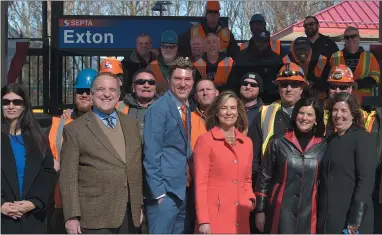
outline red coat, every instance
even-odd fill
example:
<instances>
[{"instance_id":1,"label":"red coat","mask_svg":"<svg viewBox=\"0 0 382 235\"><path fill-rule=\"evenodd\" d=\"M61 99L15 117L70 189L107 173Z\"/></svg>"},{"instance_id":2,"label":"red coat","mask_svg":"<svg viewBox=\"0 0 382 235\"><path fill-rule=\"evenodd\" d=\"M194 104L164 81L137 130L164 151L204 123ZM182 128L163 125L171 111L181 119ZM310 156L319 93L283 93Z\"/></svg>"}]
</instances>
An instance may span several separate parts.
<instances>
[{"instance_id":1,"label":"red coat","mask_svg":"<svg viewBox=\"0 0 382 235\"><path fill-rule=\"evenodd\" d=\"M236 145L230 146L225 140L223 131L220 128L216 127L198 138L194 151L195 202L197 218L197 225L207 223L211 224L211 233L250 233L249 216L252 209L253 211L251 199L256 199L252 189L252 179L251 181L252 170L253 148L251 139L243 135L235 129Z\"/></svg>"}]
</instances>

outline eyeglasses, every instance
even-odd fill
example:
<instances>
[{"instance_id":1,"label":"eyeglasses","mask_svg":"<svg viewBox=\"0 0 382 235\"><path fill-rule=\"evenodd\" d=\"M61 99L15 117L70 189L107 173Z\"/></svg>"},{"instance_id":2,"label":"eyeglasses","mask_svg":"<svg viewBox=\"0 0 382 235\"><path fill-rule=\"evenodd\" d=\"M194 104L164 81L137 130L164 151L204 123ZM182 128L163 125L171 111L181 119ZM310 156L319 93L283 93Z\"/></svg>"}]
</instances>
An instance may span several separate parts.
<instances>
[{"instance_id":1,"label":"eyeglasses","mask_svg":"<svg viewBox=\"0 0 382 235\"><path fill-rule=\"evenodd\" d=\"M161 48L164 49L174 49L178 46L176 45L161 45Z\"/></svg>"},{"instance_id":2,"label":"eyeglasses","mask_svg":"<svg viewBox=\"0 0 382 235\"><path fill-rule=\"evenodd\" d=\"M293 81L280 81L279 86L283 88L288 88L286 87L291 86L291 88L296 88L301 87L302 83L303 82Z\"/></svg>"},{"instance_id":3,"label":"eyeglasses","mask_svg":"<svg viewBox=\"0 0 382 235\"><path fill-rule=\"evenodd\" d=\"M241 84L241 85L246 87L247 86L249 85L254 88L259 87L259 85L257 83L253 82L243 81Z\"/></svg>"},{"instance_id":4,"label":"eyeglasses","mask_svg":"<svg viewBox=\"0 0 382 235\"><path fill-rule=\"evenodd\" d=\"M156 81L154 80L141 79L137 79L134 83L138 85L142 85L146 84L146 82L150 85L155 85L156 83Z\"/></svg>"},{"instance_id":5,"label":"eyeglasses","mask_svg":"<svg viewBox=\"0 0 382 235\"><path fill-rule=\"evenodd\" d=\"M300 76L304 78L304 74L303 74L299 71L292 71L288 69L283 70L285 71L279 73L278 76L279 77L287 77L296 76Z\"/></svg>"},{"instance_id":6,"label":"eyeglasses","mask_svg":"<svg viewBox=\"0 0 382 235\"><path fill-rule=\"evenodd\" d=\"M346 40L353 39L357 38L359 35L358 34L355 34L351 35L344 35L344 37Z\"/></svg>"},{"instance_id":7,"label":"eyeglasses","mask_svg":"<svg viewBox=\"0 0 382 235\"><path fill-rule=\"evenodd\" d=\"M220 14L219 11L212 10L208 10L207 13L208 15L208 13L213 14Z\"/></svg>"},{"instance_id":8,"label":"eyeglasses","mask_svg":"<svg viewBox=\"0 0 382 235\"><path fill-rule=\"evenodd\" d=\"M88 88L78 88L75 90L76 94L81 95L84 93L87 93L85 94L90 95L90 89Z\"/></svg>"},{"instance_id":9,"label":"eyeglasses","mask_svg":"<svg viewBox=\"0 0 382 235\"><path fill-rule=\"evenodd\" d=\"M330 84L329 87L331 90L337 90L337 87L340 91L341 90L343 91L348 89L351 87L348 85L344 85Z\"/></svg>"},{"instance_id":10,"label":"eyeglasses","mask_svg":"<svg viewBox=\"0 0 382 235\"><path fill-rule=\"evenodd\" d=\"M2 99L2 106L7 106L11 104L9 103L11 103L16 106L20 106L24 105L24 100L20 99L8 100L10 99Z\"/></svg>"},{"instance_id":11,"label":"eyeglasses","mask_svg":"<svg viewBox=\"0 0 382 235\"><path fill-rule=\"evenodd\" d=\"M309 22L311 23L306 23L302 26L305 28L311 27L317 24L316 22Z\"/></svg>"}]
</instances>

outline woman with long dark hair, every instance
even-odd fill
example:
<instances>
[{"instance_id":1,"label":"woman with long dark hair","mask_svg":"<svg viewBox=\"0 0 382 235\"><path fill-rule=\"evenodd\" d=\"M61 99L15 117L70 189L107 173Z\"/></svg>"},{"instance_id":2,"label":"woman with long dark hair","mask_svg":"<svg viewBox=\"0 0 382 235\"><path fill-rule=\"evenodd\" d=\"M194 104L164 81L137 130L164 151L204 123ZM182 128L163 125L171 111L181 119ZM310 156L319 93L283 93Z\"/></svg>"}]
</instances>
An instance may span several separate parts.
<instances>
[{"instance_id":1,"label":"woman with long dark hair","mask_svg":"<svg viewBox=\"0 0 382 235\"><path fill-rule=\"evenodd\" d=\"M377 148L375 140L364 128L364 122L360 107L356 99L350 94L342 92L335 95L328 105L329 115L328 123L336 129L335 133L328 137L328 147L323 159L320 174L318 218L318 223L317 228L319 233L341 234L344 229L349 233L354 234L358 231L361 233L369 234L373 233L373 206L372 195L374 184L374 179L377 163Z\"/></svg>"},{"instance_id":2,"label":"woman with long dark hair","mask_svg":"<svg viewBox=\"0 0 382 235\"><path fill-rule=\"evenodd\" d=\"M319 167L327 146L326 140L322 138L325 128L323 117L323 108L315 98L306 98L298 101L294 107L292 114L293 128L282 135L276 135L272 137L267 147L256 184L255 191L257 199L257 205L255 219L255 223L260 232L276 234L282 233L299 234L316 234L318 171Z\"/></svg>"},{"instance_id":3,"label":"woman with long dark hair","mask_svg":"<svg viewBox=\"0 0 382 235\"><path fill-rule=\"evenodd\" d=\"M2 113L1 120L2 124L1 137L1 170L2 174L1 183L1 207L2 219L1 233L45 233L44 221L46 216L46 210L50 203L55 184L57 180L56 172L53 167L53 157L50 152L47 137L41 129L32 112L31 104L23 89L20 84L12 84L4 86L1 90L1 95Z\"/></svg>"}]
</instances>

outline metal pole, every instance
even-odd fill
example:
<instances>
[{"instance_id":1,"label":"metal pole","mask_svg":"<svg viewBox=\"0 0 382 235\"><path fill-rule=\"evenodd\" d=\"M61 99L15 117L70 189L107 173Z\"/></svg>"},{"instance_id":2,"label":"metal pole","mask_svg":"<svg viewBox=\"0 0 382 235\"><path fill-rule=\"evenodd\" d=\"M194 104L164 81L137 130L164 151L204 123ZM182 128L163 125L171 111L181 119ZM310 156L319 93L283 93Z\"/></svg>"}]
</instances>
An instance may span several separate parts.
<instances>
[{"instance_id":1,"label":"metal pole","mask_svg":"<svg viewBox=\"0 0 382 235\"><path fill-rule=\"evenodd\" d=\"M48 5L47 1L43 1L42 4L42 27L43 49L44 49L43 56L43 74L42 72L43 80L43 105L44 113L48 113L49 107L49 91L50 85L49 87L50 78L49 80L50 70L49 66L50 60L50 51L48 33L48 16L47 18Z\"/></svg>"},{"instance_id":2,"label":"metal pole","mask_svg":"<svg viewBox=\"0 0 382 235\"><path fill-rule=\"evenodd\" d=\"M0 70L1 82L1 86L3 86L7 84L8 64L8 6L9 2L7 1L1 1L0 4L0 29L1 27L0 34L1 32L0 39Z\"/></svg>"}]
</instances>

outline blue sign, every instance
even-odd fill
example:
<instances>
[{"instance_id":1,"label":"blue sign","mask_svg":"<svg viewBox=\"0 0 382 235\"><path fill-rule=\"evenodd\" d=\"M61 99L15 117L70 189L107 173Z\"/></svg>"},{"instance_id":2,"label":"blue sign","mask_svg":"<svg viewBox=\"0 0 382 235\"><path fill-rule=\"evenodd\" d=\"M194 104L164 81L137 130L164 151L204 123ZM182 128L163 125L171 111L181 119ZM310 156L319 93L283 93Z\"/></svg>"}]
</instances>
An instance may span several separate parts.
<instances>
[{"instance_id":1,"label":"blue sign","mask_svg":"<svg viewBox=\"0 0 382 235\"><path fill-rule=\"evenodd\" d=\"M174 17L172 20L170 16L165 19L158 17L149 17L145 18L139 17L135 18L130 16L130 19L122 18L105 17L103 18L63 18L59 19L59 30L58 28L59 38L58 45L60 49L131 49L136 47L136 37L143 33L149 34L153 40L153 48L159 48L161 34L166 30L172 30L176 32L178 36L190 29L193 24L200 22L204 18L188 17Z\"/></svg>"}]
</instances>

